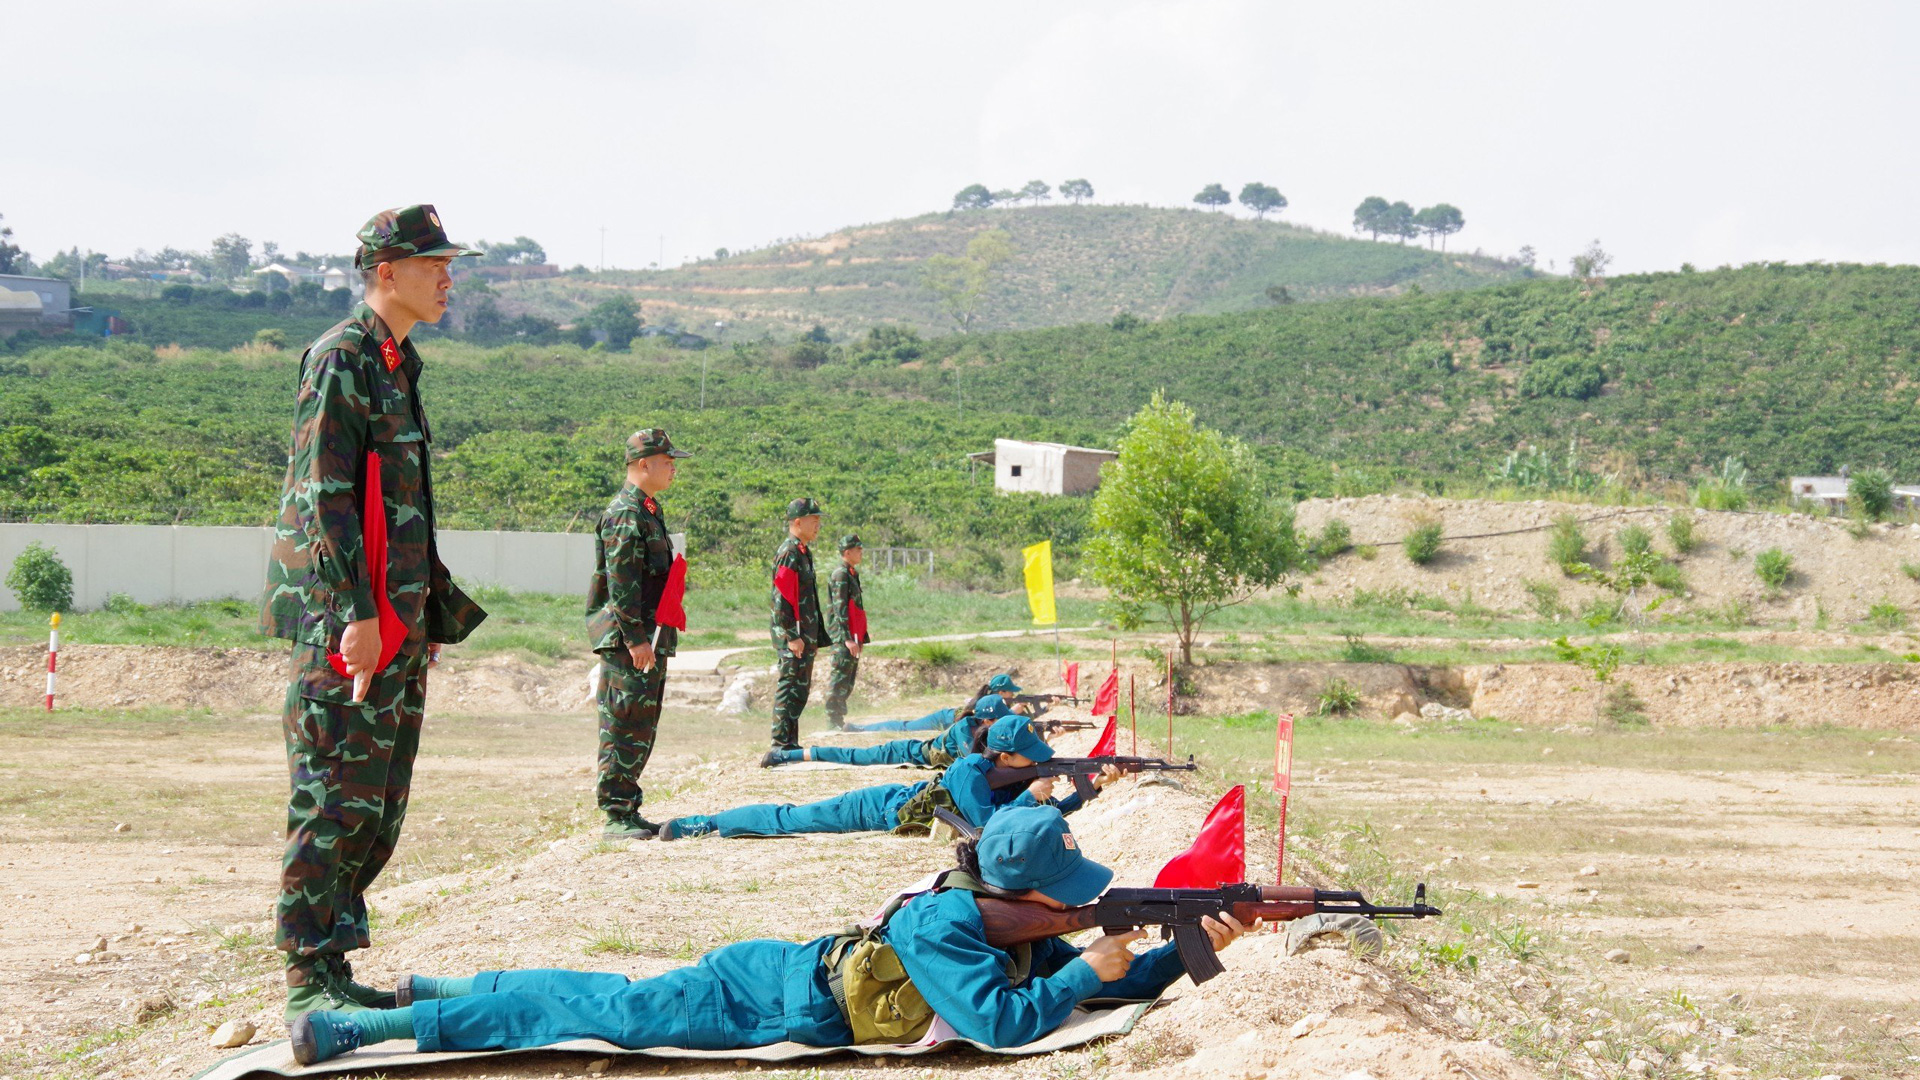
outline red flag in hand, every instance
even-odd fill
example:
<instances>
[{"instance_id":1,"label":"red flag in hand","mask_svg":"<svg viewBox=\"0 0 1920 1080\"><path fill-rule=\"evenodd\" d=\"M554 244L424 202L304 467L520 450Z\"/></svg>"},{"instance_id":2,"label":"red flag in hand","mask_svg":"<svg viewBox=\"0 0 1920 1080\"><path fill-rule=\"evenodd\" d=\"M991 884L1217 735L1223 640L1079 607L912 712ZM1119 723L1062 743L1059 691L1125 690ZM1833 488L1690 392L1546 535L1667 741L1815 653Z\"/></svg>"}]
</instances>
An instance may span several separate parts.
<instances>
[{"instance_id":1,"label":"red flag in hand","mask_svg":"<svg viewBox=\"0 0 1920 1080\"><path fill-rule=\"evenodd\" d=\"M684 632L687 627L686 615L683 604L686 584L686 561L684 556L675 554L656 609L654 620L658 626L667 626Z\"/></svg>"},{"instance_id":2,"label":"red flag in hand","mask_svg":"<svg viewBox=\"0 0 1920 1080\"><path fill-rule=\"evenodd\" d=\"M1078 695L1079 673L1079 661L1068 663L1064 670L1064 681L1070 697L1077 699Z\"/></svg>"},{"instance_id":3,"label":"red flag in hand","mask_svg":"<svg viewBox=\"0 0 1920 1080\"><path fill-rule=\"evenodd\" d=\"M852 640L863 645L869 641L867 616L862 606L857 602L849 602L848 627Z\"/></svg>"},{"instance_id":4,"label":"red flag in hand","mask_svg":"<svg viewBox=\"0 0 1920 1080\"><path fill-rule=\"evenodd\" d=\"M1118 695L1117 668L1115 668L1097 690L1090 711L1095 715L1116 715Z\"/></svg>"},{"instance_id":5,"label":"red flag in hand","mask_svg":"<svg viewBox=\"0 0 1920 1080\"><path fill-rule=\"evenodd\" d=\"M1170 860L1161 870L1154 881L1154 888L1215 888L1223 884L1243 882L1246 876L1244 834L1245 786L1236 786L1225 795L1209 813L1195 841L1188 851Z\"/></svg>"},{"instance_id":6,"label":"red flag in hand","mask_svg":"<svg viewBox=\"0 0 1920 1080\"><path fill-rule=\"evenodd\" d=\"M799 589L797 572L792 567L783 565L775 569L773 580L775 590L790 606L797 622L799 616Z\"/></svg>"},{"instance_id":7,"label":"red flag in hand","mask_svg":"<svg viewBox=\"0 0 1920 1080\"><path fill-rule=\"evenodd\" d=\"M367 561L366 582L374 597L381 645L377 671L385 669L397 654L407 634L407 628L391 604L386 588L388 550L387 527L381 476L381 460L377 452L369 452L366 458L365 496L361 512L362 544ZM336 652L328 656L329 664L337 674L345 678L348 674L343 654ZM355 682L354 701L364 700L364 688L372 673L363 673Z\"/></svg>"}]
</instances>

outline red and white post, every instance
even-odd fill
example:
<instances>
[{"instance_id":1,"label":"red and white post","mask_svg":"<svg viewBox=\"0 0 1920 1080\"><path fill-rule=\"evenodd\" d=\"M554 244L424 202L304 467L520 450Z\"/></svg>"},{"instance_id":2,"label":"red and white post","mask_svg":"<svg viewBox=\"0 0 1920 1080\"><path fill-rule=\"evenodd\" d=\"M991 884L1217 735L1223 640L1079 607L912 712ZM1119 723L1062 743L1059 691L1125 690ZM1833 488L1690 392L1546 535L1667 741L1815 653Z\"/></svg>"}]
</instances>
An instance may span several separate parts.
<instances>
[{"instance_id":1,"label":"red and white post","mask_svg":"<svg viewBox=\"0 0 1920 1080\"><path fill-rule=\"evenodd\" d=\"M56 612L51 615L45 701L45 709L49 712L54 710L55 686L59 640L60 613Z\"/></svg>"},{"instance_id":2,"label":"red and white post","mask_svg":"<svg viewBox=\"0 0 1920 1080\"><path fill-rule=\"evenodd\" d=\"M1272 786L1278 802L1278 836L1275 881L1276 885L1283 883L1286 842L1286 827L1292 766L1293 716L1289 714L1278 717L1276 725L1275 756Z\"/></svg>"}]
</instances>

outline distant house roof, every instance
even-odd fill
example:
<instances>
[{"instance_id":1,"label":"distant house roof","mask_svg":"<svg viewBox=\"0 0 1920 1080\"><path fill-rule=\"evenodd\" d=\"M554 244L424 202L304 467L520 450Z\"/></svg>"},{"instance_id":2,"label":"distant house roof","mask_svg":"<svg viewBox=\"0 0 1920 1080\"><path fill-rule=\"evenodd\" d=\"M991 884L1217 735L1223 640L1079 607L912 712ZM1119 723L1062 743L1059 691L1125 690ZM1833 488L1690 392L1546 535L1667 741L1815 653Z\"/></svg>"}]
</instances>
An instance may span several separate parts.
<instances>
[{"instance_id":1,"label":"distant house roof","mask_svg":"<svg viewBox=\"0 0 1920 1080\"><path fill-rule=\"evenodd\" d=\"M1056 450L1065 453L1081 453L1115 458L1119 457L1118 452L1051 442L1004 439L996 439L996 444L1008 443L1031 448ZM970 459L991 463L995 461L996 451L983 451L968 454Z\"/></svg>"},{"instance_id":2,"label":"distant house roof","mask_svg":"<svg viewBox=\"0 0 1920 1080\"><path fill-rule=\"evenodd\" d=\"M292 266L276 261L251 271L255 275L277 273L287 277L310 277L317 276L321 272Z\"/></svg>"},{"instance_id":3,"label":"distant house roof","mask_svg":"<svg viewBox=\"0 0 1920 1080\"><path fill-rule=\"evenodd\" d=\"M1836 476L1796 476L1789 479L1789 493L1796 497L1823 499L1844 499L1848 497L1848 478Z\"/></svg>"}]
</instances>

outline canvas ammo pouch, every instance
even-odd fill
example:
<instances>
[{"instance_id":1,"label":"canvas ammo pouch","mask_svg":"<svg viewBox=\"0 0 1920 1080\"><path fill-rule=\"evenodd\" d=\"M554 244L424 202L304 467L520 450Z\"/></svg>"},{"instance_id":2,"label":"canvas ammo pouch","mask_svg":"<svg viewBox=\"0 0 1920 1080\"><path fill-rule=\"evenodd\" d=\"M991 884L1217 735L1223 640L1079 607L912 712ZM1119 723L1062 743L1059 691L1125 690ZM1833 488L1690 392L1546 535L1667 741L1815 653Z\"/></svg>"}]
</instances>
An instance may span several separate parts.
<instances>
[{"instance_id":1,"label":"canvas ammo pouch","mask_svg":"<svg viewBox=\"0 0 1920 1080\"><path fill-rule=\"evenodd\" d=\"M935 818L934 810L941 807L957 814L957 805L948 791L937 780L930 783L901 807L898 813L899 824L891 831L900 835L926 835L931 831Z\"/></svg>"},{"instance_id":2,"label":"canvas ammo pouch","mask_svg":"<svg viewBox=\"0 0 1920 1080\"><path fill-rule=\"evenodd\" d=\"M887 921L918 892L895 895L875 923L847 926L824 954L822 962L828 969L828 987L854 1035L854 1044L917 1042L925 1036L936 1016L907 973L892 946L880 938ZM1030 975L1032 960L1031 946L1023 944L1011 951L1007 974L1011 984L1018 985ZM959 871L950 871L935 882L935 888L958 888L979 894L987 891L975 879Z\"/></svg>"}]
</instances>

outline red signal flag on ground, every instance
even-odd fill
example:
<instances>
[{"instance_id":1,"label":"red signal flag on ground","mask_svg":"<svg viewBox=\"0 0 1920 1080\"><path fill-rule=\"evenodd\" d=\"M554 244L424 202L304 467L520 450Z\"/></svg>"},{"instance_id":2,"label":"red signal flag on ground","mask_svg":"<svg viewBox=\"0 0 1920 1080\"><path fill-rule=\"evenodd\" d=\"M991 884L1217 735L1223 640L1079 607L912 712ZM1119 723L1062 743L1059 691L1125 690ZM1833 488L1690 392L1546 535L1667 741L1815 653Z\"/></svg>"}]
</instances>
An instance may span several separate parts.
<instances>
[{"instance_id":1,"label":"red signal flag on ground","mask_svg":"<svg viewBox=\"0 0 1920 1080\"><path fill-rule=\"evenodd\" d=\"M1075 661L1066 665L1063 676L1066 688L1070 697L1078 698L1079 662Z\"/></svg>"},{"instance_id":2,"label":"red signal flag on ground","mask_svg":"<svg viewBox=\"0 0 1920 1080\"><path fill-rule=\"evenodd\" d=\"M1190 849L1166 863L1154 881L1154 888L1215 888L1223 884L1243 882L1246 878L1245 857L1245 789L1242 784L1229 791L1209 813Z\"/></svg>"},{"instance_id":3,"label":"red signal flag on ground","mask_svg":"<svg viewBox=\"0 0 1920 1080\"><path fill-rule=\"evenodd\" d=\"M1110 673L1097 690L1090 711L1095 715L1117 715L1118 686L1117 679L1117 668Z\"/></svg>"},{"instance_id":4,"label":"red signal flag on ground","mask_svg":"<svg viewBox=\"0 0 1920 1080\"><path fill-rule=\"evenodd\" d=\"M797 621L799 614L799 592L797 572L791 567L781 566L776 569L773 578L774 587L779 594L790 606Z\"/></svg>"},{"instance_id":5,"label":"red signal flag on ground","mask_svg":"<svg viewBox=\"0 0 1920 1080\"><path fill-rule=\"evenodd\" d=\"M685 557L675 554L655 612L656 625L672 627L684 632L688 626L683 603L685 592L687 567Z\"/></svg>"},{"instance_id":6,"label":"red signal flag on ground","mask_svg":"<svg viewBox=\"0 0 1920 1080\"><path fill-rule=\"evenodd\" d=\"M392 662L407 634L407 629L390 602L387 589L388 536L381 473L381 460L377 452L368 452L366 459L365 495L361 513L362 545L367 561L367 584L375 599L381 645L378 670L383 670ZM330 665L342 678L348 675L343 654L336 652L327 657Z\"/></svg>"}]
</instances>

